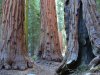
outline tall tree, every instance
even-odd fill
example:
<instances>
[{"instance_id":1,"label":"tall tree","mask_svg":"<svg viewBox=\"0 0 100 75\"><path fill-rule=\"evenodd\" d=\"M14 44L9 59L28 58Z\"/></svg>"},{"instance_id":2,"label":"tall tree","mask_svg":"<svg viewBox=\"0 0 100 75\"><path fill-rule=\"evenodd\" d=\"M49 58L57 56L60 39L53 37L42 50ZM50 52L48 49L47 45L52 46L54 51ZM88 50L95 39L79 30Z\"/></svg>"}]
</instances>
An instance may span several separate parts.
<instances>
[{"instance_id":1,"label":"tall tree","mask_svg":"<svg viewBox=\"0 0 100 75\"><path fill-rule=\"evenodd\" d=\"M59 69L61 69L61 67L67 64L68 66L69 64L71 68L72 66L70 65L75 64L74 66L73 66L74 68L76 64L76 68L79 65L88 65L90 63L91 66L94 66L100 64L100 34L99 30L100 32L100 28L99 24L100 26L99 20L100 22L98 15L97 16L96 4L96 0L65 0L65 23L66 27L67 41L67 46L68 44L67 49L69 51L66 51L66 55L65 59L66 58L63 63L60 67ZM94 59L94 55L96 56Z\"/></svg>"},{"instance_id":2,"label":"tall tree","mask_svg":"<svg viewBox=\"0 0 100 75\"><path fill-rule=\"evenodd\" d=\"M41 0L41 36L39 53L40 57L47 60L60 61L62 60L62 57L60 47L59 38L58 34L57 21L56 11L55 4L55 0Z\"/></svg>"},{"instance_id":3,"label":"tall tree","mask_svg":"<svg viewBox=\"0 0 100 75\"><path fill-rule=\"evenodd\" d=\"M25 0L4 0L3 3L2 18L2 47L0 49L0 68L4 68L3 67L6 69L18 69L23 70L27 68L32 67L32 64L29 59L28 54L26 47L26 43L24 29L24 14Z\"/></svg>"}]
</instances>

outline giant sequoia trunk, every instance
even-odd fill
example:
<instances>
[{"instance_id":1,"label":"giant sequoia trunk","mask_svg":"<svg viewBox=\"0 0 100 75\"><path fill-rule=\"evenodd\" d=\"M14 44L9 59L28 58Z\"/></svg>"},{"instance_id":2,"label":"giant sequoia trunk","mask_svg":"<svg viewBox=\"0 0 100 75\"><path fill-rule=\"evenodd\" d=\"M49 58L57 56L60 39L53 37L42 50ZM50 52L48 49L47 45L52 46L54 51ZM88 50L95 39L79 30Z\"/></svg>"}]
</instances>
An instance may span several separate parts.
<instances>
[{"instance_id":1,"label":"giant sequoia trunk","mask_svg":"<svg viewBox=\"0 0 100 75\"><path fill-rule=\"evenodd\" d=\"M55 0L41 0L41 34L40 49L39 54L41 58L48 60L59 61L61 61L62 57L60 48L59 39L58 33L57 22L56 10L55 5Z\"/></svg>"},{"instance_id":2,"label":"giant sequoia trunk","mask_svg":"<svg viewBox=\"0 0 100 75\"><path fill-rule=\"evenodd\" d=\"M71 67L77 66L76 67L79 65L88 65L90 63L91 66L94 66L100 64L100 25L99 20L97 15L96 6L96 1L94 0L66 0L65 3L65 21L66 29L67 39L67 43L68 47L67 48L66 55L65 59L66 58L63 63L58 70L61 70L62 66L63 68L65 64L70 65L70 68L73 63L75 65ZM96 56L94 59L94 55Z\"/></svg>"},{"instance_id":3,"label":"giant sequoia trunk","mask_svg":"<svg viewBox=\"0 0 100 75\"><path fill-rule=\"evenodd\" d=\"M91 45L89 37L90 35L89 36L88 32L85 20L86 20L83 15L84 13L83 9L82 11L83 7L83 4L81 0L75 0L77 1L71 0L68 2L68 1L66 2L65 11L65 19L66 25L67 37L67 41L68 47L67 49L68 51L66 55L67 55L67 64L71 64L72 62L77 61L78 58L78 56L81 61L81 63L86 64L88 64L93 57Z\"/></svg>"},{"instance_id":4,"label":"giant sequoia trunk","mask_svg":"<svg viewBox=\"0 0 100 75\"><path fill-rule=\"evenodd\" d=\"M29 67L32 67L32 65L28 57L28 54L26 48L25 36L24 29L24 1L26 0L5 0L3 1L2 20L2 45L0 49L0 68L11 69L18 69L23 70Z\"/></svg>"}]
</instances>

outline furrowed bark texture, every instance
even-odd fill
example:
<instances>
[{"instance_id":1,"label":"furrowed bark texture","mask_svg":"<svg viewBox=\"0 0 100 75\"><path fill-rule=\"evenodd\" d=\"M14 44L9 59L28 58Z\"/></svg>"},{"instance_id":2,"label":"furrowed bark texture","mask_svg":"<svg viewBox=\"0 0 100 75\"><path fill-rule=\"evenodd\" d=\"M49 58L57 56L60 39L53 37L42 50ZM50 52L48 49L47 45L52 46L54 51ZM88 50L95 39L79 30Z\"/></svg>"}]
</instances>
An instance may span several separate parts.
<instances>
[{"instance_id":1,"label":"furrowed bark texture","mask_svg":"<svg viewBox=\"0 0 100 75\"><path fill-rule=\"evenodd\" d=\"M66 52L65 58L59 68L57 69L57 73L64 75L62 74L68 72L69 72L71 71L67 68L69 68L73 69L79 66L80 65L88 66L87 65L90 67L90 70L94 68L93 67L100 65L100 21L99 23L100 19L100 18L97 13L96 6L96 1L94 0L65 0L65 10L64 8L65 14L65 22L66 28L67 40L67 44L68 46ZM73 64L73 61L77 61L75 62ZM96 57L93 56L95 55Z\"/></svg>"},{"instance_id":2,"label":"furrowed bark texture","mask_svg":"<svg viewBox=\"0 0 100 75\"><path fill-rule=\"evenodd\" d=\"M23 70L29 67L32 67L32 65L28 57L28 54L26 48L25 34L24 31L24 6L25 2L24 1L26 0L4 0L3 3L3 8L2 13L3 11L2 20L2 46L0 50L0 68L11 69L18 69Z\"/></svg>"},{"instance_id":3,"label":"furrowed bark texture","mask_svg":"<svg viewBox=\"0 0 100 75\"><path fill-rule=\"evenodd\" d=\"M88 32L91 43L92 44L93 52L95 56L100 56L100 25L99 20L97 15L96 6L96 1L94 0L82 0L83 6L83 18L85 22ZM87 9L86 10L86 8L87 8Z\"/></svg>"},{"instance_id":4,"label":"furrowed bark texture","mask_svg":"<svg viewBox=\"0 0 100 75\"><path fill-rule=\"evenodd\" d=\"M65 7L65 13L66 11L65 16L66 16L65 19L67 26L66 25L67 35L67 48L68 46L67 51L68 49L67 54L67 64L73 63L72 62L77 60L79 48L78 37L78 28L79 14L78 16L79 12L77 9L79 9L80 6L78 0L71 0L65 3L69 5ZM66 18L67 17L69 18Z\"/></svg>"},{"instance_id":5,"label":"furrowed bark texture","mask_svg":"<svg viewBox=\"0 0 100 75\"><path fill-rule=\"evenodd\" d=\"M86 27L88 31L90 42L91 40L92 49L93 53L96 57L90 62L91 66L93 66L93 68L95 64L95 66L99 64L100 64L100 24L99 20L100 22L99 17L97 13L96 4L96 0L82 0L83 6L83 18L85 22Z\"/></svg>"},{"instance_id":6,"label":"furrowed bark texture","mask_svg":"<svg viewBox=\"0 0 100 75\"><path fill-rule=\"evenodd\" d=\"M58 34L57 21L56 11L55 4L55 0L41 0L41 38L40 45L40 49L39 53L40 57L47 60L60 61L62 60L62 57L60 47L59 38Z\"/></svg>"},{"instance_id":7,"label":"furrowed bark texture","mask_svg":"<svg viewBox=\"0 0 100 75\"><path fill-rule=\"evenodd\" d=\"M100 56L100 25L98 17L96 8L96 4L95 0L66 0L65 5L65 23L66 27L67 41L68 48L67 49L66 56L67 64L71 64L73 61L80 60L80 63L83 64L89 64L89 62L93 59L94 55L96 56Z\"/></svg>"}]
</instances>

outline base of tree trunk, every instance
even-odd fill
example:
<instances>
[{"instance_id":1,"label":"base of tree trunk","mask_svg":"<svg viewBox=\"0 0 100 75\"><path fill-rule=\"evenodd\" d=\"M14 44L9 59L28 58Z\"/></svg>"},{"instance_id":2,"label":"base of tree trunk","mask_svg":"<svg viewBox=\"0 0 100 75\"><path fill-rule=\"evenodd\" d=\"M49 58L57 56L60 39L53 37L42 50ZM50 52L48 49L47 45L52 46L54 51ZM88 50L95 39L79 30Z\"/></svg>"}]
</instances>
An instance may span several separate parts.
<instances>
[{"instance_id":1,"label":"base of tree trunk","mask_svg":"<svg viewBox=\"0 0 100 75\"><path fill-rule=\"evenodd\" d=\"M95 57L91 62L89 65L90 66L85 65L81 65L77 67L76 68L72 68L72 65L73 65L73 67L76 65L74 63L74 66L72 63L71 65L67 65L66 62L62 62L59 67L56 71L58 75L67 75L65 74L72 75L100 75L100 65L97 64L98 60L99 62L98 57ZM93 65L95 66L92 66Z\"/></svg>"},{"instance_id":2,"label":"base of tree trunk","mask_svg":"<svg viewBox=\"0 0 100 75\"><path fill-rule=\"evenodd\" d=\"M44 59L48 61L61 62L63 58L61 58L63 57L56 54L51 54L53 55L48 56L50 55L43 56L42 59Z\"/></svg>"},{"instance_id":3,"label":"base of tree trunk","mask_svg":"<svg viewBox=\"0 0 100 75\"><path fill-rule=\"evenodd\" d=\"M12 68L15 69L17 69L24 70L28 68L32 68L33 66L33 64L29 58L25 58L25 56L23 59L23 56L21 62L20 59L19 61L17 57L14 64L12 64Z\"/></svg>"},{"instance_id":4,"label":"base of tree trunk","mask_svg":"<svg viewBox=\"0 0 100 75\"><path fill-rule=\"evenodd\" d=\"M100 56L95 57L92 61L91 61L89 65L90 69L95 68L97 66L99 66L99 71L100 69Z\"/></svg>"},{"instance_id":5,"label":"base of tree trunk","mask_svg":"<svg viewBox=\"0 0 100 75\"><path fill-rule=\"evenodd\" d=\"M10 60L11 59L5 60L1 60L0 63L0 69L13 70L24 70L30 68L34 67L33 66L33 63L30 58L26 57L22 55L19 55L14 58L16 59Z\"/></svg>"}]
</instances>

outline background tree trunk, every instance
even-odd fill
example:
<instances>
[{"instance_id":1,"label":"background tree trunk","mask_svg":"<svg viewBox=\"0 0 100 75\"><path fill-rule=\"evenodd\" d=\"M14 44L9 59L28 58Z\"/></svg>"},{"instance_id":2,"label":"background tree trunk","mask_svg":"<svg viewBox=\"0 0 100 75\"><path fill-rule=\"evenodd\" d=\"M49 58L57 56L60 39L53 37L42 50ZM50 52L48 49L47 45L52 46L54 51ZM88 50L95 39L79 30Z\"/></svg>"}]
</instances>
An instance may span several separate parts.
<instances>
[{"instance_id":1,"label":"background tree trunk","mask_svg":"<svg viewBox=\"0 0 100 75\"><path fill-rule=\"evenodd\" d=\"M3 3L3 8L2 12L3 12L2 16L3 14L2 19L2 46L0 50L0 68L11 69L11 68L14 69L18 69L23 70L29 67L32 67L32 65L29 59L28 54L26 47L26 43L24 29L24 14L25 0L4 0Z\"/></svg>"},{"instance_id":2,"label":"background tree trunk","mask_svg":"<svg viewBox=\"0 0 100 75\"><path fill-rule=\"evenodd\" d=\"M60 49L60 45L58 33L57 22L56 10L55 5L55 0L41 0L41 34L40 49L39 53L40 57L42 57L44 59L48 60L61 61L62 59L61 50Z\"/></svg>"}]
</instances>

